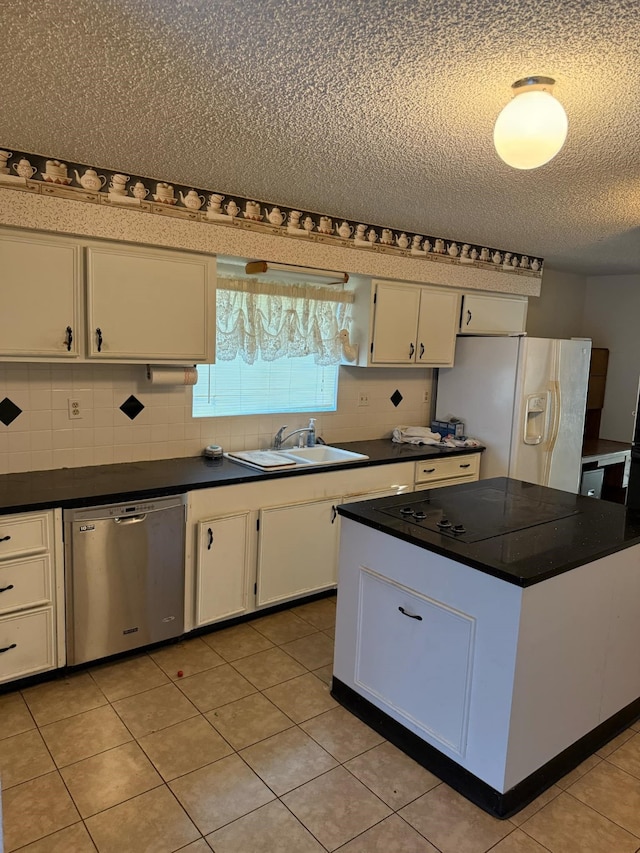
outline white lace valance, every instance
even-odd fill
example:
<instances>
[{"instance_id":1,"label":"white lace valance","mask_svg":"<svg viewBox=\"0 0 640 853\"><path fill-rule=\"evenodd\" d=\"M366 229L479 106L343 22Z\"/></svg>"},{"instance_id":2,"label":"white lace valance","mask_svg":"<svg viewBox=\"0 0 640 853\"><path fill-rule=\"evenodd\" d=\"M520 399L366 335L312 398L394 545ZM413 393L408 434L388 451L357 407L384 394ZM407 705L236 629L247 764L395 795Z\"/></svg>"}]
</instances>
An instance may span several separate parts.
<instances>
[{"instance_id":1,"label":"white lace valance","mask_svg":"<svg viewBox=\"0 0 640 853\"><path fill-rule=\"evenodd\" d=\"M322 365L339 363L342 351L340 331L350 325L350 306L354 298L351 292L331 288L308 285L293 285L252 280L219 278L217 285L217 359L232 360L239 356L250 365L259 357L264 361L274 361L280 358L314 355L316 363Z\"/></svg>"}]
</instances>

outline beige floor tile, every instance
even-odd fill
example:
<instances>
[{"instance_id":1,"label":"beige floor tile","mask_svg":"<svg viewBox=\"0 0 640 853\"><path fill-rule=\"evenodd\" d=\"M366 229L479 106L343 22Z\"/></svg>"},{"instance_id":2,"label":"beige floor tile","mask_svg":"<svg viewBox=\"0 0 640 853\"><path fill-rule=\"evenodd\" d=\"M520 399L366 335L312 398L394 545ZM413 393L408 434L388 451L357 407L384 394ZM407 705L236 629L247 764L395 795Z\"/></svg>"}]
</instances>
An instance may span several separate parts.
<instances>
[{"instance_id":1,"label":"beige floor tile","mask_svg":"<svg viewBox=\"0 0 640 853\"><path fill-rule=\"evenodd\" d=\"M564 790L566 790L580 778L600 763L603 760L595 754L590 756L562 778L556 782L557 786Z\"/></svg>"},{"instance_id":2,"label":"beige floor tile","mask_svg":"<svg viewBox=\"0 0 640 853\"><path fill-rule=\"evenodd\" d=\"M114 663L106 664L91 669L91 675L102 691L111 702L143 692L169 682L167 675L144 653L144 655L123 659Z\"/></svg>"},{"instance_id":3,"label":"beige floor tile","mask_svg":"<svg viewBox=\"0 0 640 853\"><path fill-rule=\"evenodd\" d=\"M555 785L552 785L530 803L514 815L509 818L510 822L516 826L520 826L542 808L549 802L561 793L562 789Z\"/></svg>"},{"instance_id":4,"label":"beige floor tile","mask_svg":"<svg viewBox=\"0 0 640 853\"><path fill-rule=\"evenodd\" d=\"M132 734L137 738L197 715L197 710L178 688L170 683L163 686L113 702L114 708Z\"/></svg>"},{"instance_id":5,"label":"beige floor tile","mask_svg":"<svg viewBox=\"0 0 640 853\"><path fill-rule=\"evenodd\" d=\"M309 673L275 686L264 691L265 695L295 722L301 722L338 706L330 695L328 686L313 674Z\"/></svg>"},{"instance_id":6,"label":"beige floor tile","mask_svg":"<svg viewBox=\"0 0 640 853\"><path fill-rule=\"evenodd\" d=\"M267 649L273 647L273 643L248 624L241 624L229 628L203 635L202 640L226 660L231 662Z\"/></svg>"},{"instance_id":7,"label":"beige floor tile","mask_svg":"<svg viewBox=\"0 0 640 853\"><path fill-rule=\"evenodd\" d=\"M390 812L388 807L342 767L338 767L285 795L282 799L285 804L304 825L329 851L333 851L388 816Z\"/></svg>"},{"instance_id":8,"label":"beige floor tile","mask_svg":"<svg viewBox=\"0 0 640 853\"><path fill-rule=\"evenodd\" d=\"M635 734L631 731L632 737L622 742L622 745L610 753L607 760L617 767L640 779L640 734Z\"/></svg>"},{"instance_id":9,"label":"beige floor tile","mask_svg":"<svg viewBox=\"0 0 640 853\"><path fill-rule=\"evenodd\" d=\"M3 789L6 789L55 770L55 766L38 730L33 730L14 735L13 737L0 740L0 777Z\"/></svg>"},{"instance_id":10,"label":"beige floor tile","mask_svg":"<svg viewBox=\"0 0 640 853\"><path fill-rule=\"evenodd\" d=\"M491 853L548 853L548 848L544 847L521 831L520 829L516 829L494 847L491 848Z\"/></svg>"},{"instance_id":11,"label":"beige floor tile","mask_svg":"<svg viewBox=\"0 0 640 853\"><path fill-rule=\"evenodd\" d=\"M291 612L308 622L318 629L332 628L335 624L336 614L336 596L322 599L292 608Z\"/></svg>"},{"instance_id":12,"label":"beige floor tile","mask_svg":"<svg viewBox=\"0 0 640 853\"><path fill-rule=\"evenodd\" d=\"M21 853L95 853L96 849L83 823L77 823L19 849Z\"/></svg>"},{"instance_id":13,"label":"beige floor tile","mask_svg":"<svg viewBox=\"0 0 640 853\"><path fill-rule=\"evenodd\" d=\"M65 827L78 822L80 817L58 772L53 772L4 791L2 795L5 853L10 853L20 847L51 834Z\"/></svg>"},{"instance_id":14,"label":"beige floor tile","mask_svg":"<svg viewBox=\"0 0 640 853\"><path fill-rule=\"evenodd\" d=\"M315 632L317 629L308 622L298 617L290 609L262 617L253 621L251 626L277 645L283 644Z\"/></svg>"},{"instance_id":15,"label":"beige floor tile","mask_svg":"<svg viewBox=\"0 0 640 853\"><path fill-rule=\"evenodd\" d=\"M273 648L234 662L233 666L238 671L258 689L262 690L303 674L306 672L305 668L279 648Z\"/></svg>"},{"instance_id":16,"label":"beige floor tile","mask_svg":"<svg viewBox=\"0 0 640 853\"><path fill-rule=\"evenodd\" d=\"M634 737L636 733L631 729L626 729L597 750L595 754L602 758L606 758L610 755L627 741Z\"/></svg>"},{"instance_id":17,"label":"beige floor tile","mask_svg":"<svg viewBox=\"0 0 640 853\"><path fill-rule=\"evenodd\" d=\"M100 853L165 853L173 853L199 838L200 834L192 822L166 786L162 786L87 819L86 825Z\"/></svg>"},{"instance_id":18,"label":"beige floor tile","mask_svg":"<svg viewBox=\"0 0 640 853\"><path fill-rule=\"evenodd\" d=\"M318 632L282 645L282 649L309 670L315 670L323 666L333 665L334 644L324 632Z\"/></svg>"},{"instance_id":19,"label":"beige floor tile","mask_svg":"<svg viewBox=\"0 0 640 853\"><path fill-rule=\"evenodd\" d=\"M137 743L128 743L91 757L62 769L61 774L81 815L84 818L109 808L161 784L162 780Z\"/></svg>"},{"instance_id":20,"label":"beige floor tile","mask_svg":"<svg viewBox=\"0 0 640 853\"><path fill-rule=\"evenodd\" d=\"M488 814L454 791L445 784L441 784L407 806L400 812L400 816L406 820L443 853L484 853L513 830L513 826L507 821L502 821Z\"/></svg>"},{"instance_id":21,"label":"beige floor tile","mask_svg":"<svg viewBox=\"0 0 640 853\"><path fill-rule=\"evenodd\" d=\"M216 853L323 853L324 849L282 804L276 801L268 804L222 828L209 835L207 839Z\"/></svg>"},{"instance_id":22,"label":"beige floor tile","mask_svg":"<svg viewBox=\"0 0 640 853\"><path fill-rule=\"evenodd\" d=\"M169 780L185 774L215 761L227 755L231 754L232 750L228 743L221 737L204 717L197 716L139 739L139 743L165 780Z\"/></svg>"},{"instance_id":23,"label":"beige floor tile","mask_svg":"<svg viewBox=\"0 0 640 853\"><path fill-rule=\"evenodd\" d=\"M293 722L265 697L258 692L208 712L205 716L234 749L238 750L256 743L293 726Z\"/></svg>"},{"instance_id":24,"label":"beige floor tile","mask_svg":"<svg viewBox=\"0 0 640 853\"><path fill-rule=\"evenodd\" d=\"M336 766L337 762L313 740L296 726L241 751L240 755L276 794L281 795L313 779Z\"/></svg>"},{"instance_id":25,"label":"beige floor tile","mask_svg":"<svg viewBox=\"0 0 640 853\"><path fill-rule=\"evenodd\" d=\"M436 849L403 820L396 815L391 815L344 846L340 848L339 853L439 853Z\"/></svg>"},{"instance_id":26,"label":"beige floor tile","mask_svg":"<svg viewBox=\"0 0 640 853\"><path fill-rule=\"evenodd\" d=\"M336 707L305 722L301 723L301 728L305 731L341 764L383 742L384 738L345 709L341 707Z\"/></svg>"},{"instance_id":27,"label":"beige floor tile","mask_svg":"<svg viewBox=\"0 0 640 853\"><path fill-rule=\"evenodd\" d=\"M226 664L211 670L197 674L182 680L178 683L181 690L201 712L206 712L255 692L255 687L235 670L231 665Z\"/></svg>"},{"instance_id":28,"label":"beige floor tile","mask_svg":"<svg viewBox=\"0 0 640 853\"><path fill-rule=\"evenodd\" d=\"M640 847L640 842L624 829L567 793L563 792L527 821L521 828L528 835L550 850L565 853L622 853L634 853Z\"/></svg>"},{"instance_id":29,"label":"beige floor tile","mask_svg":"<svg viewBox=\"0 0 640 853\"><path fill-rule=\"evenodd\" d=\"M35 728L35 722L22 696L18 691L0 696L0 719L2 722L0 729L0 740Z\"/></svg>"},{"instance_id":30,"label":"beige floor tile","mask_svg":"<svg viewBox=\"0 0 640 853\"><path fill-rule=\"evenodd\" d=\"M335 641L335 627L330 627L332 628L323 629L325 634L331 641Z\"/></svg>"},{"instance_id":31,"label":"beige floor tile","mask_svg":"<svg viewBox=\"0 0 640 853\"><path fill-rule=\"evenodd\" d=\"M331 687L333 674L333 664L313 670L314 674L330 687Z\"/></svg>"},{"instance_id":32,"label":"beige floor tile","mask_svg":"<svg viewBox=\"0 0 640 853\"><path fill-rule=\"evenodd\" d=\"M211 848L207 842L203 839L199 839L186 846L179 849L179 853L211 853Z\"/></svg>"},{"instance_id":33,"label":"beige floor tile","mask_svg":"<svg viewBox=\"0 0 640 853\"><path fill-rule=\"evenodd\" d=\"M573 784L567 792L629 832L640 837L640 780L607 762L603 761Z\"/></svg>"},{"instance_id":34,"label":"beige floor tile","mask_svg":"<svg viewBox=\"0 0 640 853\"><path fill-rule=\"evenodd\" d=\"M103 706L42 727L40 731L58 767L64 766L84 759L132 740L132 736L113 709L109 706Z\"/></svg>"},{"instance_id":35,"label":"beige floor tile","mask_svg":"<svg viewBox=\"0 0 640 853\"><path fill-rule=\"evenodd\" d=\"M40 726L107 704L107 699L88 673L80 673L53 680L24 690L23 696L36 722Z\"/></svg>"},{"instance_id":36,"label":"beige floor tile","mask_svg":"<svg viewBox=\"0 0 640 853\"><path fill-rule=\"evenodd\" d=\"M174 681L224 664L224 659L201 639L198 637L169 645L150 653L152 660ZM181 676L177 675L180 670L184 674Z\"/></svg>"},{"instance_id":37,"label":"beige floor tile","mask_svg":"<svg viewBox=\"0 0 640 853\"><path fill-rule=\"evenodd\" d=\"M390 743L385 742L346 763L346 768L390 807L397 810L439 785L442 781Z\"/></svg>"},{"instance_id":38,"label":"beige floor tile","mask_svg":"<svg viewBox=\"0 0 640 853\"><path fill-rule=\"evenodd\" d=\"M274 794L244 762L238 755L232 755L170 782L169 786L203 835L207 834L265 804L274 799Z\"/></svg>"}]
</instances>

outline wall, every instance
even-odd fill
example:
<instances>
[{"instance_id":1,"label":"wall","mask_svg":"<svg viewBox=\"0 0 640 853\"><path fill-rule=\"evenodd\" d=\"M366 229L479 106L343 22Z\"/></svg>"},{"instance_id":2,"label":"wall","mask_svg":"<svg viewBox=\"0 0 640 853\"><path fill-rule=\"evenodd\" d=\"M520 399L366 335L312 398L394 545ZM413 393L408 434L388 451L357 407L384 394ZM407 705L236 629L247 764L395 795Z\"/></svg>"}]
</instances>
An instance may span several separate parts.
<instances>
[{"instance_id":1,"label":"wall","mask_svg":"<svg viewBox=\"0 0 640 853\"><path fill-rule=\"evenodd\" d=\"M527 334L537 337L566 338L583 336L583 318L586 290L586 276L554 270L545 266L540 297L530 296L528 301L527 324Z\"/></svg>"},{"instance_id":2,"label":"wall","mask_svg":"<svg viewBox=\"0 0 640 853\"><path fill-rule=\"evenodd\" d=\"M228 418L192 419L191 414L192 387L169 388L147 384L145 365L61 365L0 363L0 401L9 398L23 412L6 427L0 422L0 473L16 472L198 455L207 444L218 443L228 450L268 447L277 429L286 422L291 429L306 425L312 413ZM425 389L431 392L432 370L368 369L341 366L337 412L318 414L318 432L328 443L386 437L397 424L427 424L430 406L423 401ZM119 408L130 395L134 395L146 407L131 421ZM80 400L83 418L71 420L68 411L68 397ZM404 397L397 409L389 399L397 388ZM358 396L363 391L369 396L369 407L358 407Z\"/></svg>"},{"instance_id":3,"label":"wall","mask_svg":"<svg viewBox=\"0 0 640 853\"><path fill-rule=\"evenodd\" d=\"M631 440L633 428L633 412L636 408L638 384L640 369L640 335L638 329L638 318L640 314L640 275L591 276L587 278L583 327L583 334L592 337L594 346L607 347L610 351L605 397L600 433L601 438L626 442Z\"/></svg>"}]
</instances>

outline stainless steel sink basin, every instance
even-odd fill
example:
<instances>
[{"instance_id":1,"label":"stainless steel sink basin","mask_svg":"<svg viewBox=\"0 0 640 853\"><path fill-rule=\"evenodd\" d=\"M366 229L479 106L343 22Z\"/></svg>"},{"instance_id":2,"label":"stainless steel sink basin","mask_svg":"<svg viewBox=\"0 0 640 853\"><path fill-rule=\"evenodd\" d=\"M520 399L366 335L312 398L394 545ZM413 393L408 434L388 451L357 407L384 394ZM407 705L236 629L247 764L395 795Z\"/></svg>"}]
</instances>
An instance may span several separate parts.
<instances>
[{"instance_id":1,"label":"stainless steel sink basin","mask_svg":"<svg viewBox=\"0 0 640 853\"><path fill-rule=\"evenodd\" d=\"M367 455L361 454L326 445L317 445L313 447L295 448L277 451L278 454L303 464L324 465L358 461L368 459Z\"/></svg>"}]
</instances>

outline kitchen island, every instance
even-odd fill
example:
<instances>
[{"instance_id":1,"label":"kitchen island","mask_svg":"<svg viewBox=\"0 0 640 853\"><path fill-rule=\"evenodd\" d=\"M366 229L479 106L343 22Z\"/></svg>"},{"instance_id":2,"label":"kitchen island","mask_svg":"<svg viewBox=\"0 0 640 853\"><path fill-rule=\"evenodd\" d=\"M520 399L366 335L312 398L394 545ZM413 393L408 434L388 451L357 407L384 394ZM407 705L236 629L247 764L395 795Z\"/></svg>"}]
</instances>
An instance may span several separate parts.
<instances>
[{"instance_id":1,"label":"kitchen island","mask_svg":"<svg viewBox=\"0 0 640 853\"><path fill-rule=\"evenodd\" d=\"M448 488L340 506L342 523L333 697L481 807L501 818L514 813L640 715L640 620L636 617L640 591L640 518L617 505L501 477Z\"/></svg>"}]
</instances>

